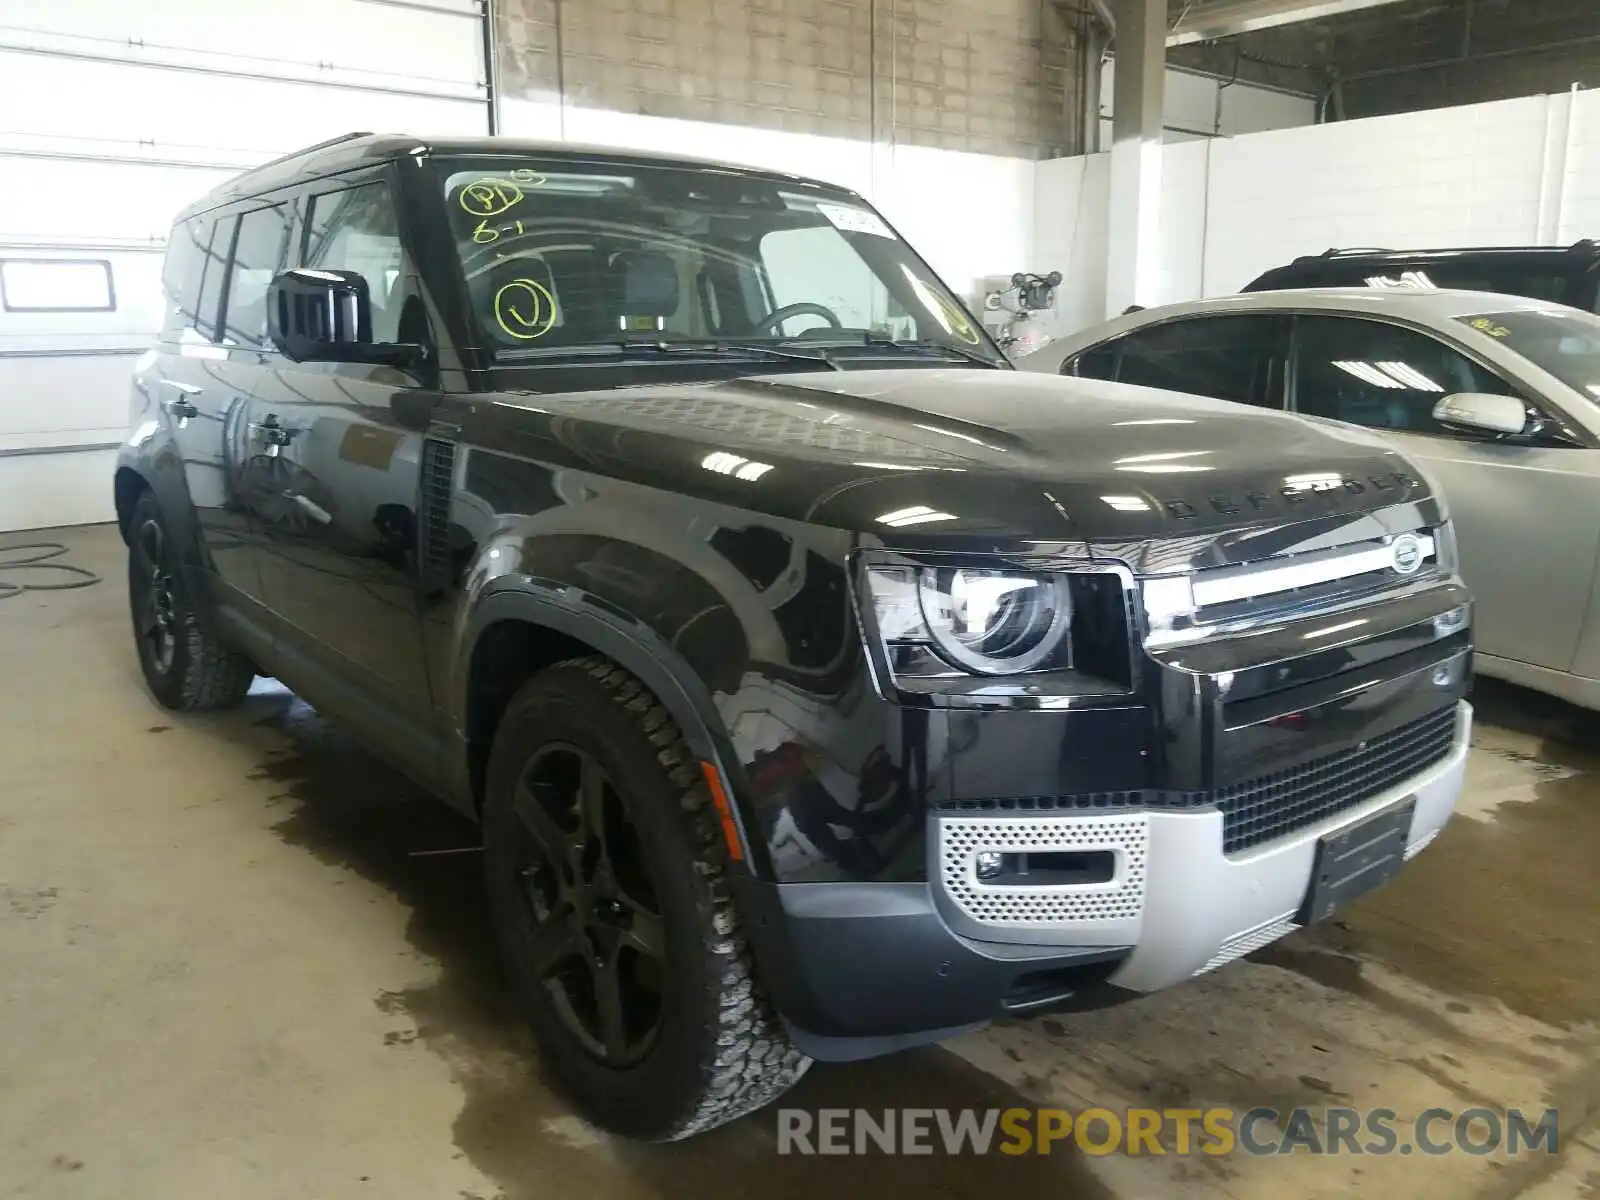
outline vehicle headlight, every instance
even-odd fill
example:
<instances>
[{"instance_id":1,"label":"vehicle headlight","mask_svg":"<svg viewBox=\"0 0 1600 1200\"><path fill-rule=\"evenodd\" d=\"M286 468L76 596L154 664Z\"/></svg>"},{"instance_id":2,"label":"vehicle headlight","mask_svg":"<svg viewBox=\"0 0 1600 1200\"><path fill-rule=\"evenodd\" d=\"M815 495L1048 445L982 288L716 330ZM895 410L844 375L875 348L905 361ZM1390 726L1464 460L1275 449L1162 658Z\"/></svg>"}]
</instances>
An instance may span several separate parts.
<instances>
[{"instance_id":1,"label":"vehicle headlight","mask_svg":"<svg viewBox=\"0 0 1600 1200\"><path fill-rule=\"evenodd\" d=\"M936 555L918 557L874 552L861 561L859 577L870 606L868 628L897 686L915 692L1024 692L1041 695L1123 694L1132 688L1132 670L1126 590L1120 573L1101 567L1032 570L1013 562L991 565L971 559L956 561Z\"/></svg>"},{"instance_id":2,"label":"vehicle headlight","mask_svg":"<svg viewBox=\"0 0 1600 1200\"><path fill-rule=\"evenodd\" d=\"M1072 607L1070 591L1063 577L1022 575L1002 571L943 566L918 570L918 606L936 651L954 664L981 674L998 675L1018 674L1038 669L1063 645L1070 630Z\"/></svg>"}]
</instances>

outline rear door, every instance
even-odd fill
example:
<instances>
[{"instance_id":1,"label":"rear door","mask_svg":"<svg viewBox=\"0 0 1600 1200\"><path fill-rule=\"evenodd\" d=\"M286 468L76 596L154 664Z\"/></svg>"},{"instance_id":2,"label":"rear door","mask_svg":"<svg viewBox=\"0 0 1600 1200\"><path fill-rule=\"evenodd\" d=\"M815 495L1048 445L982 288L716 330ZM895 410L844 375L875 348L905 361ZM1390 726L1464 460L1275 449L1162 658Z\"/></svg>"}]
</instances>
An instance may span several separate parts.
<instances>
[{"instance_id":1,"label":"rear door","mask_svg":"<svg viewBox=\"0 0 1600 1200\"><path fill-rule=\"evenodd\" d=\"M168 300L160 367L153 385L158 403L173 433L210 572L200 583L227 616L247 618L261 591L247 503L240 485L243 466L246 401L229 376L220 323L238 217L227 213L196 217L173 228L163 282Z\"/></svg>"},{"instance_id":2,"label":"rear door","mask_svg":"<svg viewBox=\"0 0 1600 1200\"><path fill-rule=\"evenodd\" d=\"M1430 332L1343 315L1304 315L1296 320L1291 388L1292 405L1301 413L1345 421L1384 432L1439 479L1455 520L1463 575L1476 600L1476 644L1483 653L1557 670L1570 670L1587 611L1592 576L1600 541L1600 481L1595 478L1597 451L1536 438L1495 440L1449 429L1433 420L1432 407L1448 393L1473 391L1520 396L1534 415L1546 416L1535 402L1490 368Z\"/></svg>"},{"instance_id":3,"label":"rear door","mask_svg":"<svg viewBox=\"0 0 1600 1200\"><path fill-rule=\"evenodd\" d=\"M1283 408L1288 319L1275 314L1206 315L1180 319L1144 328L1079 354L1071 373L1273 408Z\"/></svg>"}]
</instances>

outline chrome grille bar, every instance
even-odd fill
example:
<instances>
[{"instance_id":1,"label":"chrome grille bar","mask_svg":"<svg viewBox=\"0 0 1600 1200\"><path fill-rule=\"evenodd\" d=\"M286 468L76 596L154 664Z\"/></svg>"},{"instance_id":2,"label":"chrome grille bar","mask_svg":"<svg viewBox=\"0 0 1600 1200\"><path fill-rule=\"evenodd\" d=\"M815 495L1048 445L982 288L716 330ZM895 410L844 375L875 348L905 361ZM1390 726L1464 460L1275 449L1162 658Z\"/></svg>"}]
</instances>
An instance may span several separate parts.
<instances>
[{"instance_id":1,"label":"chrome grille bar","mask_svg":"<svg viewBox=\"0 0 1600 1200\"><path fill-rule=\"evenodd\" d=\"M1199 572L1191 579L1194 605L1200 608L1269 596L1306 587L1391 569L1397 564L1395 542L1382 541L1312 553L1281 562L1267 561L1241 566ZM1417 554L1415 565L1405 574L1413 574L1436 557L1435 541L1431 535L1419 533L1410 536L1416 541Z\"/></svg>"}]
</instances>

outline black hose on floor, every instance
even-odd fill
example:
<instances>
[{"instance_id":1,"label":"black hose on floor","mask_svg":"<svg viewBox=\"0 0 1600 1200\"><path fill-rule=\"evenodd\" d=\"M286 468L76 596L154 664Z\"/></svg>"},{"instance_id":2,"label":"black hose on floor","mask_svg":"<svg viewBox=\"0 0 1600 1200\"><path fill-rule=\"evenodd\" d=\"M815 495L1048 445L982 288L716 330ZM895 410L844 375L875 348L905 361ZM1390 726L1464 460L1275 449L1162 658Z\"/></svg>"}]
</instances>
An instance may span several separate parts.
<instances>
[{"instance_id":1,"label":"black hose on floor","mask_svg":"<svg viewBox=\"0 0 1600 1200\"><path fill-rule=\"evenodd\" d=\"M101 578L89 569L53 561L68 552L68 546L55 542L41 542L0 547L0 600L10 599L29 591L52 591L82 588L101 582ZM26 582L10 577L17 572L40 572L67 576L52 582L36 582L30 576Z\"/></svg>"}]
</instances>

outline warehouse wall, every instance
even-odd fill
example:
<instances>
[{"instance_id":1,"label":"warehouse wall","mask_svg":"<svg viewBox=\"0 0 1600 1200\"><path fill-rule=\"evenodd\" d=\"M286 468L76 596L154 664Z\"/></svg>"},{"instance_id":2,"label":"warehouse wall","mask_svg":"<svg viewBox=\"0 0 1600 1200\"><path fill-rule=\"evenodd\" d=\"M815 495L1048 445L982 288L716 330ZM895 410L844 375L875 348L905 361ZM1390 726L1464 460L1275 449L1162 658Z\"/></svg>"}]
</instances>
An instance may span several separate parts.
<instances>
[{"instance_id":1,"label":"warehouse wall","mask_svg":"<svg viewBox=\"0 0 1600 1200\"><path fill-rule=\"evenodd\" d=\"M0 35L0 323L0 531L110 519L114 444L127 435L131 367L162 325L160 275L165 241L174 212L239 170L315 141L361 128L481 133L488 128L481 13L477 0L430 0L422 7L401 7L378 0L129 0L110 8L100 0L5 0ZM86 264L103 264L104 294L43 310L4 285L20 269L67 278Z\"/></svg>"},{"instance_id":2,"label":"warehouse wall","mask_svg":"<svg viewBox=\"0 0 1600 1200\"><path fill-rule=\"evenodd\" d=\"M1140 302L1154 304L1234 292L1268 267L1336 246L1426 247L1517 244L1565 244L1600 233L1600 93L1579 91L1166 146L1163 159L1159 287ZM1040 163L1034 237L1042 269L1058 269L1068 276L1052 325L1058 333L1082 328L1104 318L1104 248L1107 202L1107 154Z\"/></svg>"},{"instance_id":3,"label":"warehouse wall","mask_svg":"<svg viewBox=\"0 0 1600 1200\"><path fill-rule=\"evenodd\" d=\"M1036 161L1060 154L1081 137L1082 115L1076 113L1080 25L1041 0L740 0L503 0L498 10L503 132L711 157L810 175L853 188L872 200L956 289L978 302L983 278L1031 268Z\"/></svg>"},{"instance_id":4,"label":"warehouse wall","mask_svg":"<svg viewBox=\"0 0 1600 1200\"><path fill-rule=\"evenodd\" d=\"M1311 95L1263 87L1171 66L1165 70L1163 85L1163 125L1168 143L1218 136L1235 136L1260 131L1313 124L1316 119L1316 98ZM1102 70L1099 94L1100 147L1109 149L1114 105L1115 58L1108 60Z\"/></svg>"}]
</instances>

